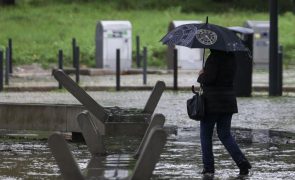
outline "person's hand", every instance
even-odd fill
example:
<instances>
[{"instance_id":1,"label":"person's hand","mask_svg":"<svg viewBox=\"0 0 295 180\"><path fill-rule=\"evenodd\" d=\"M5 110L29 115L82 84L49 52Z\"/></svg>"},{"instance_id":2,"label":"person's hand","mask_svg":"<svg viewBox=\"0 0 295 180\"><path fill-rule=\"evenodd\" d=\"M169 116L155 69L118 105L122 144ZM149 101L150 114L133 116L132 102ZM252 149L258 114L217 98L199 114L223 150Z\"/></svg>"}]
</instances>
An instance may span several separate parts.
<instances>
[{"instance_id":1,"label":"person's hand","mask_svg":"<svg viewBox=\"0 0 295 180\"><path fill-rule=\"evenodd\" d=\"M204 69L201 69L198 73L198 75L200 75L204 73Z\"/></svg>"}]
</instances>

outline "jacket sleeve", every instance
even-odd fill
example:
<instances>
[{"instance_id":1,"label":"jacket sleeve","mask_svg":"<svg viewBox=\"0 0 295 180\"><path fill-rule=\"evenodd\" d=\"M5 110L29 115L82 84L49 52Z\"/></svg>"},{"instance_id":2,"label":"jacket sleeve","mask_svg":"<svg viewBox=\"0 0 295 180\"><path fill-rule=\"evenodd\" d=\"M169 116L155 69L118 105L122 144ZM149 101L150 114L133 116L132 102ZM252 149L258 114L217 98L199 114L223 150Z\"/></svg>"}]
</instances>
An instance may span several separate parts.
<instances>
[{"instance_id":1,"label":"jacket sleeve","mask_svg":"<svg viewBox=\"0 0 295 180\"><path fill-rule=\"evenodd\" d=\"M203 84L206 85L214 85L216 81L218 72L218 68L219 62L218 64L218 59L216 59L211 56L209 56L207 60L204 68L204 72L200 75L199 76L197 80L198 82Z\"/></svg>"}]
</instances>

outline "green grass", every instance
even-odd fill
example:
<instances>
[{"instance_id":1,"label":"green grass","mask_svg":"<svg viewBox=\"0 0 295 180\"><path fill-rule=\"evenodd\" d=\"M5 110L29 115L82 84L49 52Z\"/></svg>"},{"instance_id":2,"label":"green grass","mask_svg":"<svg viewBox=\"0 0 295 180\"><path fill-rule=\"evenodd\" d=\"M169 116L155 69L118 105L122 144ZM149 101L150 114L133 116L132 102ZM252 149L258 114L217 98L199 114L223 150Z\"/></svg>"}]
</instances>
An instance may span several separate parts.
<instances>
[{"instance_id":1,"label":"green grass","mask_svg":"<svg viewBox=\"0 0 295 180\"><path fill-rule=\"evenodd\" d=\"M23 4L12 7L0 7L0 48L4 49L7 43L8 38L13 38L14 54L14 60L16 64L22 64L39 63L46 67L57 62L57 53L59 49L64 49L65 61L67 65L71 64L72 51L71 46L71 41L74 36L80 47L82 65L91 66L95 65L94 55L95 53L95 33L96 23L100 20L127 20L131 21L133 28L133 48L135 51L135 36L140 34L142 46L147 46L149 55L148 62L150 66L165 66L165 52L166 46L162 45L159 41L163 35L167 32L169 22L173 20L204 20L206 16L209 16L209 22L225 26L241 26L247 20L268 20L269 16L268 13L261 13L249 11L240 11L232 9L228 11L220 13L209 12L193 13L183 13L179 7L171 8L164 10L134 10L122 11L113 9L112 6L102 6L97 3L90 3L47 3L43 5L34 6L27 4ZM295 64L295 15L289 12L280 15L279 22L280 44L284 45L284 50L285 64Z\"/></svg>"}]
</instances>

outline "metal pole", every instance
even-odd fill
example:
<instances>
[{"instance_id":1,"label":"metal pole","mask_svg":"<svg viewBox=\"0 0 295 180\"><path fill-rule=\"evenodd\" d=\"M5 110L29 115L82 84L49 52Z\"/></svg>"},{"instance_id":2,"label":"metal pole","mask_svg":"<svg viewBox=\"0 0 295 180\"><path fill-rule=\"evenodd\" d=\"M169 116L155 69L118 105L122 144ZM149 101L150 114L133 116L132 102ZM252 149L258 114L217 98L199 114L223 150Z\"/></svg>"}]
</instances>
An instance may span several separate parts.
<instances>
[{"instance_id":1,"label":"metal pole","mask_svg":"<svg viewBox=\"0 0 295 180\"><path fill-rule=\"evenodd\" d=\"M58 53L58 69L63 69L63 51L60 49ZM62 85L63 84L59 83L59 89L62 89Z\"/></svg>"},{"instance_id":2,"label":"metal pole","mask_svg":"<svg viewBox=\"0 0 295 180\"><path fill-rule=\"evenodd\" d=\"M7 46L6 48L6 60L5 67L6 65L5 70L5 85L9 85L9 58L10 60L9 54L10 56L9 52L9 48Z\"/></svg>"},{"instance_id":3,"label":"metal pole","mask_svg":"<svg viewBox=\"0 0 295 180\"><path fill-rule=\"evenodd\" d=\"M143 52L143 84L146 85L147 83L147 47L144 47Z\"/></svg>"},{"instance_id":4,"label":"metal pole","mask_svg":"<svg viewBox=\"0 0 295 180\"><path fill-rule=\"evenodd\" d=\"M12 63L13 65L12 60L12 40L10 37L8 41L9 55L9 73L13 73L13 72Z\"/></svg>"},{"instance_id":5,"label":"metal pole","mask_svg":"<svg viewBox=\"0 0 295 180\"><path fill-rule=\"evenodd\" d=\"M74 58L76 58L75 54L77 53L75 53L76 47L76 39L74 38L72 38L72 44L73 58L73 67L76 68L76 59Z\"/></svg>"},{"instance_id":6,"label":"metal pole","mask_svg":"<svg viewBox=\"0 0 295 180\"><path fill-rule=\"evenodd\" d=\"M283 87L282 89L283 83L283 47L281 46L279 46L278 59L278 64L277 68L278 68L277 72L278 72L277 76L278 80L277 92L278 96L282 96L282 91Z\"/></svg>"},{"instance_id":7,"label":"metal pole","mask_svg":"<svg viewBox=\"0 0 295 180\"><path fill-rule=\"evenodd\" d=\"M3 86L4 88L3 81L3 52L4 51L0 50L0 92L3 91Z\"/></svg>"},{"instance_id":8,"label":"metal pole","mask_svg":"<svg viewBox=\"0 0 295 180\"><path fill-rule=\"evenodd\" d=\"M139 62L141 61L140 56L140 38L137 34L136 39L136 63L138 68L139 68L141 63Z\"/></svg>"},{"instance_id":9,"label":"metal pole","mask_svg":"<svg viewBox=\"0 0 295 180\"><path fill-rule=\"evenodd\" d=\"M174 78L173 89L176 90L178 90L178 54L177 49L174 49L173 62L174 74L173 72L174 76L173 76Z\"/></svg>"},{"instance_id":10,"label":"metal pole","mask_svg":"<svg viewBox=\"0 0 295 180\"><path fill-rule=\"evenodd\" d=\"M278 71L277 73L278 69L278 4L277 0L271 0L269 1L270 5L270 9L269 7L270 13L270 38L269 57L269 96L279 96L279 94L277 90L278 84L278 75L277 77Z\"/></svg>"},{"instance_id":11,"label":"metal pole","mask_svg":"<svg viewBox=\"0 0 295 180\"><path fill-rule=\"evenodd\" d=\"M75 66L76 70L76 83L79 83L80 79L80 65L79 61L80 57L80 52L79 47L78 45L75 49L75 54L76 64L76 68Z\"/></svg>"},{"instance_id":12,"label":"metal pole","mask_svg":"<svg viewBox=\"0 0 295 180\"><path fill-rule=\"evenodd\" d=\"M116 90L119 91L120 91L120 49L116 49Z\"/></svg>"}]
</instances>

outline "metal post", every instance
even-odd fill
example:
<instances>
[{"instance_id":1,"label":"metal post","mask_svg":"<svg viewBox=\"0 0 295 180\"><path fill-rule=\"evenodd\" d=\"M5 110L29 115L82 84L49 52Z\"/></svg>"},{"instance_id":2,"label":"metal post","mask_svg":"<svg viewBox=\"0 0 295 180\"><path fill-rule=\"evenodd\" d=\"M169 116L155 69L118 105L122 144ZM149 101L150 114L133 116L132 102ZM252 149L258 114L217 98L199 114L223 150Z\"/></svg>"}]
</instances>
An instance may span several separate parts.
<instances>
[{"instance_id":1,"label":"metal post","mask_svg":"<svg viewBox=\"0 0 295 180\"><path fill-rule=\"evenodd\" d=\"M63 69L63 51L61 50L59 50L58 55L58 69L62 69L61 70ZM59 81L59 89L62 89L62 85Z\"/></svg>"},{"instance_id":2,"label":"metal post","mask_svg":"<svg viewBox=\"0 0 295 180\"><path fill-rule=\"evenodd\" d=\"M174 49L173 62L174 71L173 73L174 77L173 75L174 79L173 88L174 90L178 90L178 54L177 49Z\"/></svg>"},{"instance_id":3,"label":"metal post","mask_svg":"<svg viewBox=\"0 0 295 180\"><path fill-rule=\"evenodd\" d=\"M80 62L79 64L80 58L80 52L79 47L78 45L75 49L75 54L76 64L76 68L75 66L76 70L76 83L79 83L80 79Z\"/></svg>"},{"instance_id":4,"label":"metal post","mask_svg":"<svg viewBox=\"0 0 295 180\"><path fill-rule=\"evenodd\" d=\"M279 46L278 59L278 64L277 68L278 68L277 72L278 72L277 76L278 80L277 92L278 96L282 96L282 91L283 87L282 89L283 83L283 47L281 46Z\"/></svg>"},{"instance_id":5,"label":"metal post","mask_svg":"<svg viewBox=\"0 0 295 180\"><path fill-rule=\"evenodd\" d=\"M116 90L119 91L120 91L120 49L116 49Z\"/></svg>"},{"instance_id":6,"label":"metal post","mask_svg":"<svg viewBox=\"0 0 295 180\"><path fill-rule=\"evenodd\" d=\"M3 91L3 52L4 51L0 50L0 92Z\"/></svg>"},{"instance_id":7,"label":"metal post","mask_svg":"<svg viewBox=\"0 0 295 180\"><path fill-rule=\"evenodd\" d=\"M147 83L147 47L144 47L143 52L143 84L146 85Z\"/></svg>"},{"instance_id":8,"label":"metal post","mask_svg":"<svg viewBox=\"0 0 295 180\"><path fill-rule=\"evenodd\" d=\"M278 67L278 4L277 0L271 0L269 1L270 7L269 9L270 13L270 38L269 57L269 96L277 96L280 94L277 92L278 82L278 75L277 77L278 71L277 73Z\"/></svg>"},{"instance_id":9,"label":"metal post","mask_svg":"<svg viewBox=\"0 0 295 180\"><path fill-rule=\"evenodd\" d=\"M72 38L72 44L73 58L73 67L76 68L76 59L74 58L76 58L75 54L76 54L75 50L76 52L76 39L74 38Z\"/></svg>"},{"instance_id":10,"label":"metal post","mask_svg":"<svg viewBox=\"0 0 295 180\"><path fill-rule=\"evenodd\" d=\"M10 37L8 41L9 55L9 73L13 73L13 72L12 63L13 65L12 60L12 40Z\"/></svg>"},{"instance_id":11,"label":"metal post","mask_svg":"<svg viewBox=\"0 0 295 180\"><path fill-rule=\"evenodd\" d=\"M138 68L139 68L141 63L140 60L141 62L140 55L140 38L138 34L136 37L136 63Z\"/></svg>"},{"instance_id":12,"label":"metal post","mask_svg":"<svg viewBox=\"0 0 295 180\"><path fill-rule=\"evenodd\" d=\"M6 60L5 67L6 65L5 70L5 85L9 85L9 58L10 60L9 54L10 56L9 52L9 48L7 46L6 48Z\"/></svg>"}]
</instances>

